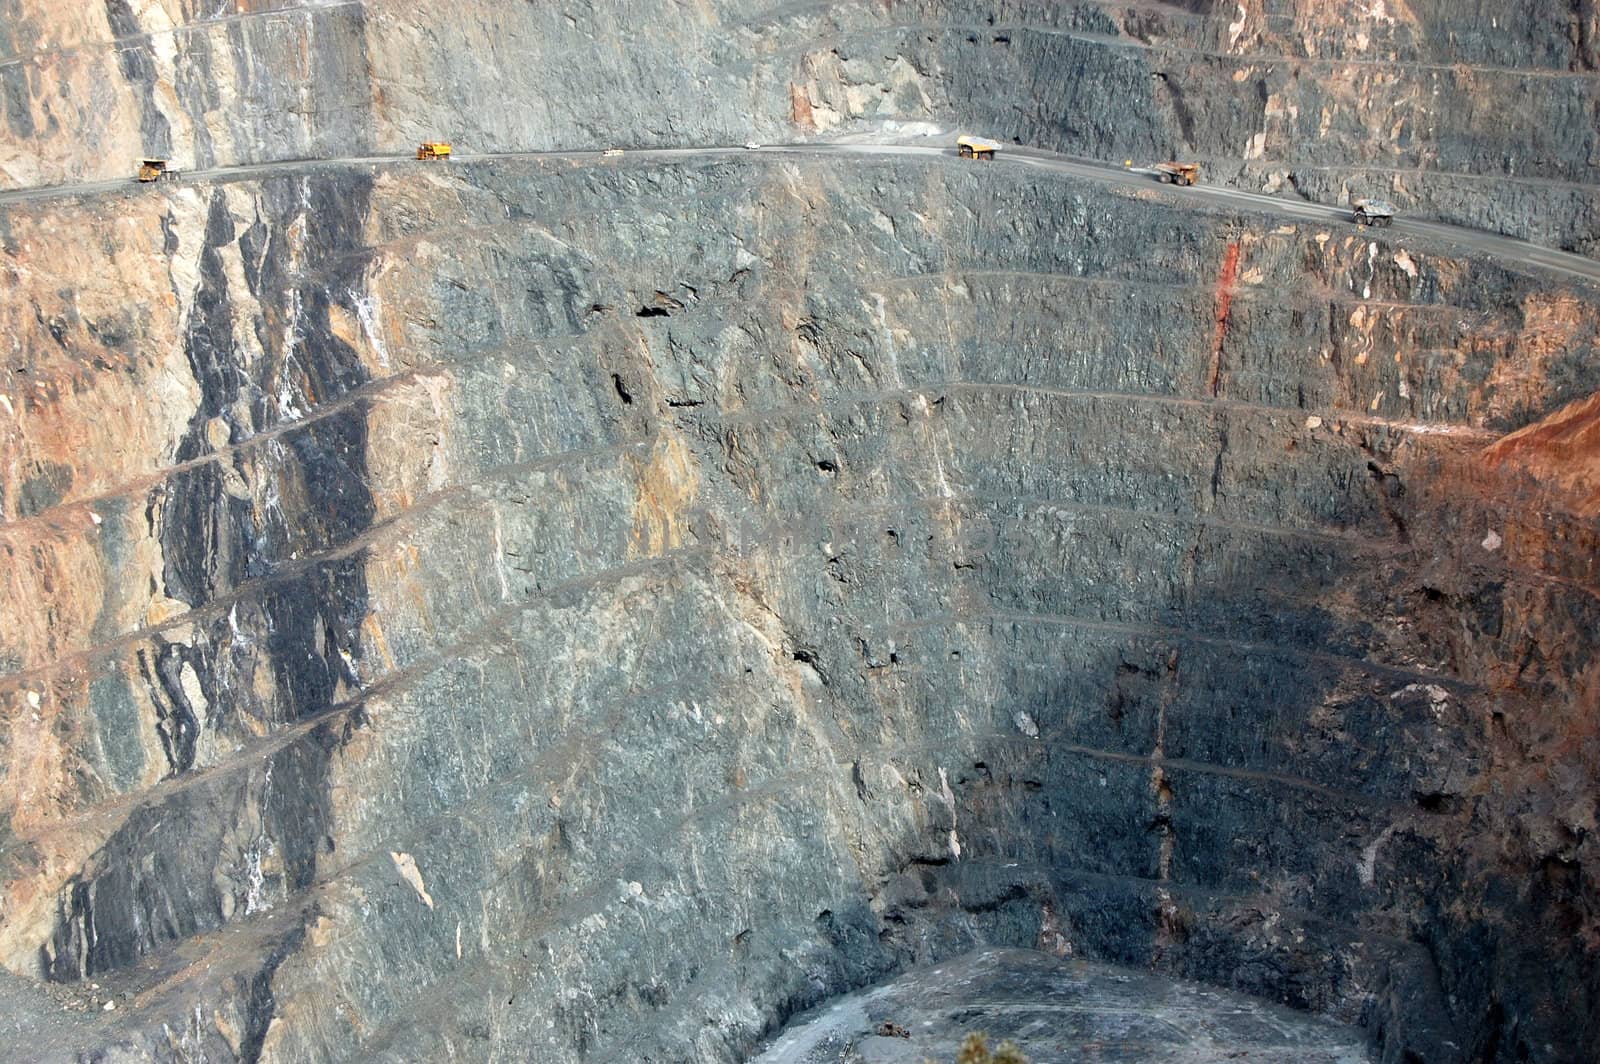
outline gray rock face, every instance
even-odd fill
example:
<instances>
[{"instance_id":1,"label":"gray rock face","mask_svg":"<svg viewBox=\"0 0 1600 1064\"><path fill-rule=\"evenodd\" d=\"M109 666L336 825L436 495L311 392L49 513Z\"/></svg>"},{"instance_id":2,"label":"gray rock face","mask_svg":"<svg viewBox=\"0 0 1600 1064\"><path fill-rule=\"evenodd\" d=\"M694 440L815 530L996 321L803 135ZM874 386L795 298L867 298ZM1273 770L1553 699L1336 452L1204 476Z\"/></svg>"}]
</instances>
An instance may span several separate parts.
<instances>
[{"instance_id":1,"label":"gray rock face","mask_svg":"<svg viewBox=\"0 0 1600 1064\"><path fill-rule=\"evenodd\" d=\"M308 164L0 206L3 355L0 839L1 1047L43 1059L740 1060L792 1015L907 968L997 944L1088 957L1211 982L1362 1025L1382 1061L1581 1060L1596 1030L1595 500L1592 458L1600 295L1417 240L1390 241L1001 165L750 153L731 158L536 158ZM105 177L164 135L183 166L396 150L429 133L488 148L833 135L954 115L1070 148L1167 149L1171 108L1149 76L1152 50L1187 34L1195 149L1254 133L1236 72L1299 40L1307 61L1381 70L1396 93L1452 55L1589 92L1587 30L1565 39L1531 14L1452 42L1448 11L1417 2L1383 26L1233 16L1185 5L604 6L108 5L103 16L23 5L6 42L29 90L6 97L13 183ZM1356 124L1338 82L1275 70L1266 93L1328 110L1329 144L1366 144L1364 162L1420 166L1411 140ZM1490 128L1462 119L1462 162L1576 110L1554 93ZM1531 153L1544 182L1574 179L1583 137Z\"/></svg>"},{"instance_id":2,"label":"gray rock face","mask_svg":"<svg viewBox=\"0 0 1600 1064\"><path fill-rule=\"evenodd\" d=\"M66 628L11 680L19 716L38 692L82 740L55 801L111 824L35 924L17 923L13 965L37 942L50 978L113 987L141 1006L113 1028L156 1056L167 1028L223 1057L416 1059L518 1046L543 1058L737 1059L781 1017L899 968L992 942L1059 947L1209 979L1370 1024L1388 1053L1446 1060L1531 1031L1550 996L1592 991L1553 959L1562 894L1496 900L1519 873L1475 842L1522 806L1577 797L1513 777L1477 723L1517 694L1488 694L1498 654L1590 624L1593 596L1484 552L1481 529L1526 542L1517 520L1462 491L1485 421L1527 419L1530 391L1500 384L1556 326L1522 324L1546 290L1534 280L1326 231L1193 212L1023 172L921 162L629 164L568 170L512 163L196 187L155 217L197 267L182 350L198 389L168 475L91 501L98 520L47 533L91 552L110 601L143 600L150 553L172 619L118 630L125 607L104 607L77 651ZM1411 356L1434 331L1498 342L1462 369ZM1570 336L1591 343L1598 311L1588 295L1566 294ZM6 851L16 881L49 875L36 844ZM17 537L82 504L70 483L55 508L12 522ZM34 835L64 846L79 819ZM1563 665L1539 686L1559 708ZM1547 967L1539 981L1518 976L1519 955ZM107 1025L60 1041L87 1051Z\"/></svg>"},{"instance_id":3,"label":"gray rock face","mask_svg":"<svg viewBox=\"0 0 1600 1064\"><path fill-rule=\"evenodd\" d=\"M451 138L472 151L507 151L768 141L909 123L972 124L988 133L1085 156L1117 160L1196 156L1210 163L1211 179L1339 202L1381 193L1411 212L1595 254L1600 128L1599 24L1590 4L1405 2L1354 8L1270 0L1250 4L936 0L775 5L729 0L572 5L394 0L274 0L270 4L107 1L68 12L18 0L13 31L0 44L0 188L126 177L140 154L170 155L185 169L410 151L419 139Z\"/></svg>"}]
</instances>

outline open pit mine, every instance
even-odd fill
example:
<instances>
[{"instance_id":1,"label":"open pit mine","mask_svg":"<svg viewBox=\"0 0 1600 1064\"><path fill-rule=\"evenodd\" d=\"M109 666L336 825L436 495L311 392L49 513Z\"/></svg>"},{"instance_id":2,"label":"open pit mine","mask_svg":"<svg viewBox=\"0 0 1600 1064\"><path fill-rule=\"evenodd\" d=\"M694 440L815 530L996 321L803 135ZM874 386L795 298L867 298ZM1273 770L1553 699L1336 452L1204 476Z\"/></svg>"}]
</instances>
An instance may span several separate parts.
<instances>
[{"instance_id":1,"label":"open pit mine","mask_svg":"<svg viewBox=\"0 0 1600 1064\"><path fill-rule=\"evenodd\" d=\"M0 0L0 1060L107 1062L469 1061L856 1064L976 1060L979 1034L999 1060L1321 1064L1592 1064L1600 1029L1600 7L1583 0Z\"/></svg>"}]
</instances>

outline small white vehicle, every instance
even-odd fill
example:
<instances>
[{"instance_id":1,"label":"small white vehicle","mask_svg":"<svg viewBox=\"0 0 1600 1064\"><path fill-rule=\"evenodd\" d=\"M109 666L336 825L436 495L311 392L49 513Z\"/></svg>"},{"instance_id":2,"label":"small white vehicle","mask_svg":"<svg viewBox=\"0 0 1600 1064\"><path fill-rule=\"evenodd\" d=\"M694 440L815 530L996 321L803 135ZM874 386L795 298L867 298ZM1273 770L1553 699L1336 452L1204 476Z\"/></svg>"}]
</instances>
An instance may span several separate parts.
<instances>
[{"instance_id":1,"label":"small white vehicle","mask_svg":"<svg viewBox=\"0 0 1600 1064\"><path fill-rule=\"evenodd\" d=\"M757 150L762 147L758 142L748 141L742 146L747 150Z\"/></svg>"}]
</instances>

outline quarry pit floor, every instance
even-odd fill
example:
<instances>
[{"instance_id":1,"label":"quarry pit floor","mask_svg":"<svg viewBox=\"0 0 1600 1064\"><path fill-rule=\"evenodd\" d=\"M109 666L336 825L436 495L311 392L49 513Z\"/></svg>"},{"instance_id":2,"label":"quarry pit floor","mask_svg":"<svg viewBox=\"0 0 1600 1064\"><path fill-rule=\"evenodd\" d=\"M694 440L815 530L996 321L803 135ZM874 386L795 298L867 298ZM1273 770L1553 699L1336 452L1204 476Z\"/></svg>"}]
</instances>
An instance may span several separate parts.
<instances>
[{"instance_id":1,"label":"quarry pit floor","mask_svg":"<svg viewBox=\"0 0 1600 1064\"><path fill-rule=\"evenodd\" d=\"M955 1060L962 1041L972 1032L984 1033L991 1051L1009 1039L1032 1064L1079 1064L1083 1062L1147 1062L1151 1064L1366 1064L1371 1060L1360 1030L1232 991L1125 968L1021 950L984 950L909 972L882 985L838 999L793 1021L753 1059L757 1064L943 1064Z\"/></svg>"}]
</instances>

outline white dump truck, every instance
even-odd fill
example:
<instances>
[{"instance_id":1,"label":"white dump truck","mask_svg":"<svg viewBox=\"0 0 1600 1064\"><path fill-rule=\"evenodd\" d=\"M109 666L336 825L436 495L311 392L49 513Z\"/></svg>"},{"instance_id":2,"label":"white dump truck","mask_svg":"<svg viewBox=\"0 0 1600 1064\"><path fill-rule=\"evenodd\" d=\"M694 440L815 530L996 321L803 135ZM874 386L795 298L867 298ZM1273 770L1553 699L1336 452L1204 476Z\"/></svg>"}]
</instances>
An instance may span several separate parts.
<instances>
[{"instance_id":1,"label":"white dump truck","mask_svg":"<svg viewBox=\"0 0 1600 1064\"><path fill-rule=\"evenodd\" d=\"M1392 223L1397 210L1394 205L1383 199L1364 198L1355 200L1352 205L1352 220L1359 226L1389 227Z\"/></svg>"}]
</instances>

